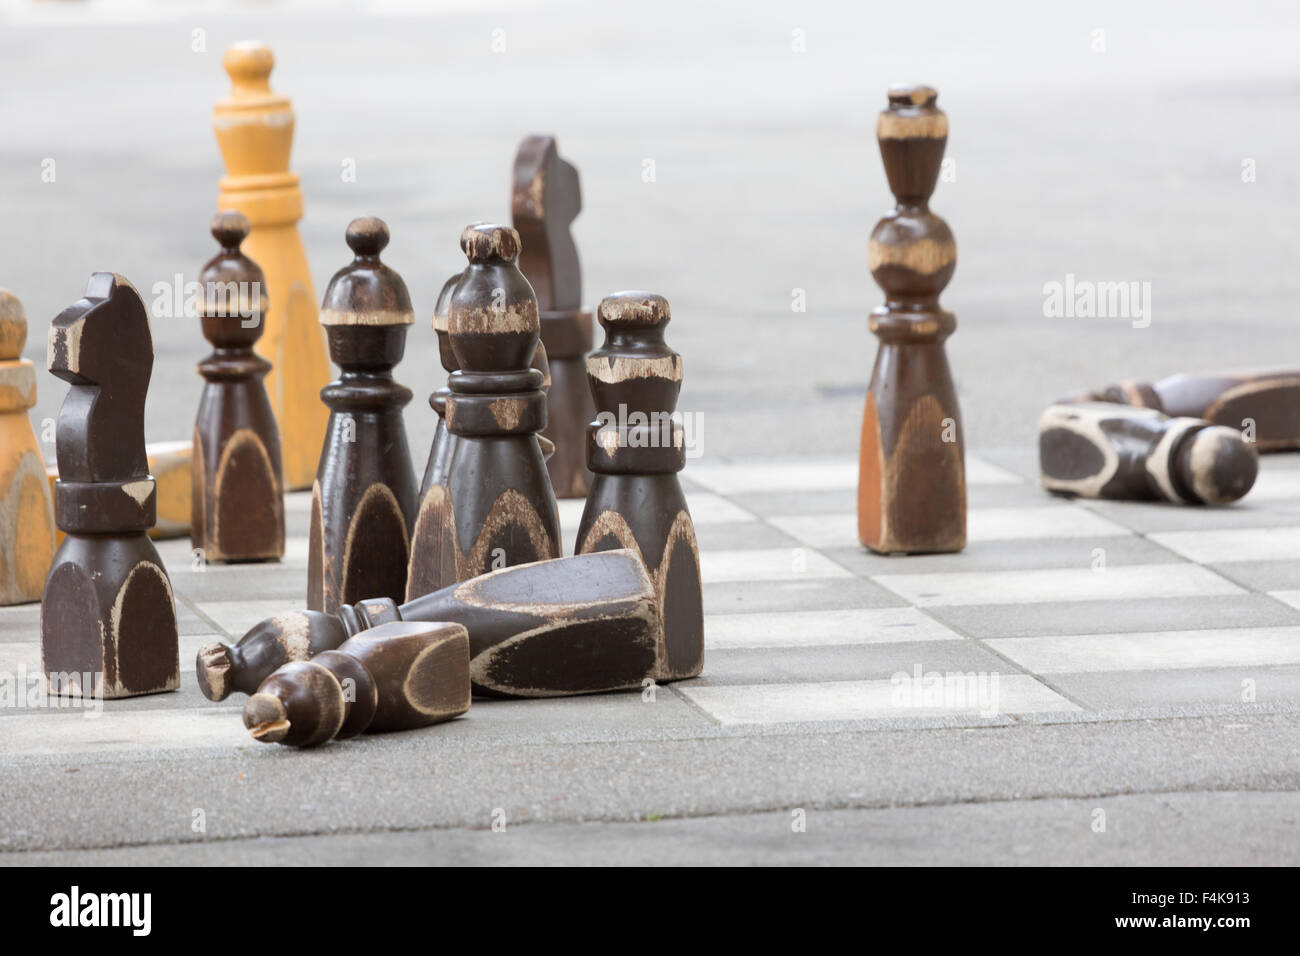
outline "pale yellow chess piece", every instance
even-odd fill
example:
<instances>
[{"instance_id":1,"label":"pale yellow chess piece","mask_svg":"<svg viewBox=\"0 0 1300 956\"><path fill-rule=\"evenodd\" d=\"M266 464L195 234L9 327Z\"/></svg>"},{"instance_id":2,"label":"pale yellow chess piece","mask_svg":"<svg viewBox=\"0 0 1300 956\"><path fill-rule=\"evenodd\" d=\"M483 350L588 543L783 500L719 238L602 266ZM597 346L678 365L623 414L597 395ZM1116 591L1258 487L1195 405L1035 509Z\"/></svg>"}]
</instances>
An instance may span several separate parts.
<instances>
[{"instance_id":1,"label":"pale yellow chess piece","mask_svg":"<svg viewBox=\"0 0 1300 956\"><path fill-rule=\"evenodd\" d=\"M275 61L271 50L261 43L245 42L229 47L222 62L234 85L230 96L216 104L213 125L228 173L220 182L218 209L242 211L253 227L242 247L245 254L260 265L266 277L269 302L264 332L255 350L273 364L265 381L279 429L286 489L295 490L313 486L329 413L319 394L332 376L309 267L297 225L303 214L303 198L298 175L288 169L294 131L294 115L289 99L271 92L268 79Z\"/></svg>"},{"instance_id":2,"label":"pale yellow chess piece","mask_svg":"<svg viewBox=\"0 0 1300 956\"><path fill-rule=\"evenodd\" d=\"M40 601L54 552L55 534L51 498L42 457L28 413L37 396L35 365L20 355L27 339L27 321L20 301L7 290L0 289L0 604L7 605Z\"/></svg>"}]
</instances>

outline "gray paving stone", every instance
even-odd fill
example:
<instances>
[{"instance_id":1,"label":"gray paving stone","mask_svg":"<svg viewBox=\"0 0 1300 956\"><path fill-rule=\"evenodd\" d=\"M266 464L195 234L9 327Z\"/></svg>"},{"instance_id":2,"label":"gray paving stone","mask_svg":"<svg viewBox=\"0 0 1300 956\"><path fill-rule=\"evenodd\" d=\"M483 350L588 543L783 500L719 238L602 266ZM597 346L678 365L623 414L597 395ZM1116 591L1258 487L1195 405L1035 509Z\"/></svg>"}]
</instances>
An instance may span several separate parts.
<instances>
[{"instance_id":1,"label":"gray paving stone","mask_svg":"<svg viewBox=\"0 0 1300 956\"><path fill-rule=\"evenodd\" d=\"M704 586L704 605L706 615L791 610L806 610L903 606L906 602L880 586L862 579L846 578L811 581L711 583Z\"/></svg>"},{"instance_id":2,"label":"gray paving stone","mask_svg":"<svg viewBox=\"0 0 1300 956\"><path fill-rule=\"evenodd\" d=\"M1092 568L1097 561L1104 561L1107 567L1119 568L1125 565L1140 565L1182 563L1184 559L1155 543L1139 537L1106 536L1033 540L1007 540L970 543L964 551L955 554L879 555L860 548L828 548L823 551L838 563L862 576L897 574L1011 570L1035 568Z\"/></svg>"},{"instance_id":3,"label":"gray paving stone","mask_svg":"<svg viewBox=\"0 0 1300 956\"><path fill-rule=\"evenodd\" d=\"M1266 668L1250 667L1179 670L1135 671L1099 674L1053 674L1050 679L1052 684L1095 709L1179 706L1210 703L1241 704L1247 687L1261 705L1277 702L1292 702L1300 698L1300 666L1279 666Z\"/></svg>"},{"instance_id":4,"label":"gray paving stone","mask_svg":"<svg viewBox=\"0 0 1300 956\"><path fill-rule=\"evenodd\" d=\"M828 647L716 650L707 653L708 667L706 673L690 682L690 686L720 686L741 684L886 679L900 672L910 675L917 666L924 671L952 672L1023 673L1020 669L971 641L929 641Z\"/></svg>"}]
</instances>

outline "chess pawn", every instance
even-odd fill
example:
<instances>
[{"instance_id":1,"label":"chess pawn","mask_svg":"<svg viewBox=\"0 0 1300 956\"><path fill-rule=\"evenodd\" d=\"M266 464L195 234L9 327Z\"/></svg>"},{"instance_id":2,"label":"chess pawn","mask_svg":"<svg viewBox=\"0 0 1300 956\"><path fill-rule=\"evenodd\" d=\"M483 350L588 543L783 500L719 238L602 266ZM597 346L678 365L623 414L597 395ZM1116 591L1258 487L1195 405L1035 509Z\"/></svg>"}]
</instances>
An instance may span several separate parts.
<instances>
[{"instance_id":1,"label":"chess pawn","mask_svg":"<svg viewBox=\"0 0 1300 956\"><path fill-rule=\"evenodd\" d=\"M327 328L330 355L343 371L340 378L320 392L331 412L313 495L309 536L308 607L326 612L367 597L390 597L399 601L405 593L410 534L418 497L402 414L413 393L392 379L392 369L402 359L408 326L414 321L408 289L399 275L379 260L390 238L384 221L368 216L351 221L345 237L356 257L352 263L335 273L324 295L319 321Z\"/></svg>"},{"instance_id":2,"label":"chess pawn","mask_svg":"<svg viewBox=\"0 0 1300 956\"><path fill-rule=\"evenodd\" d=\"M346 739L364 732L384 732L411 729L447 721L468 711L471 702L468 635L462 624L392 622L354 636L332 651L326 651L309 660L287 662L264 681L243 707L243 721L256 741L304 747L316 746L332 739Z\"/></svg>"},{"instance_id":3,"label":"chess pawn","mask_svg":"<svg viewBox=\"0 0 1300 956\"><path fill-rule=\"evenodd\" d=\"M518 266L535 291L538 300L542 338L550 365L551 381L547 395L547 423L542 435L554 443L555 453L546 461L552 485L557 498L585 498L592 479L586 463L586 425L595 417L583 360L592 347L592 315L581 309L581 267L569 226L582 209L578 169L558 156L554 137L534 134L521 142L514 165L512 201L513 224L523 243Z\"/></svg>"},{"instance_id":4,"label":"chess pawn","mask_svg":"<svg viewBox=\"0 0 1300 956\"><path fill-rule=\"evenodd\" d=\"M703 610L699 555L695 532L678 476L685 463L683 428L673 418L684 369L680 355L665 344L663 331L670 320L669 303L660 296L642 292L620 292L603 299L597 316L607 335L603 346L589 355L585 366L598 417L588 427L587 459L594 478L579 527L575 553L583 554L621 548L636 550L653 580L663 619L663 639L656 652L655 680L675 680L699 675L703 662Z\"/></svg>"},{"instance_id":5,"label":"chess pawn","mask_svg":"<svg viewBox=\"0 0 1300 956\"><path fill-rule=\"evenodd\" d=\"M874 279L886 293L886 304L872 312L869 328L881 339L865 404L861 437L858 500L859 539L867 548L884 553L952 552L964 549L966 504L963 445L958 404L943 344L956 327L954 315L941 309L937 299L955 271L956 245L947 223L929 210L928 201L937 183L948 130L946 115L935 106L937 91L923 86L894 86L889 91L889 107L878 116L877 135L888 181L898 205L872 230L868 262Z\"/></svg>"},{"instance_id":6,"label":"chess pawn","mask_svg":"<svg viewBox=\"0 0 1300 956\"><path fill-rule=\"evenodd\" d=\"M1069 496L1137 500L1162 500L1177 504L1225 504L1243 497L1253 485L1258 472L1258 455L1238 431L1194 418L1170 417L1157 410L1103 403L1055 404L1044 411L1039 422L1040 481L1047 490Z\"/></svg>"},{"instance_id":7,"label":"chess pawn","mask_svg":"<svg viewBox=\"0 0 1300 956\"><path fill-rule=\"evenodd\" d=\"M454 553L456 580L464 580L497 568L560 557L558 511L537 434L546 422L544 374L531 366L540 337L536 296L515 264L521 242L513 228L478 222L465 228L460 242L470 264L452 293L447 333L459 368L449 374L446 408L446 426L457 441L447 487L443 522Z\"/></svg>"},{"instance_id":8,"label":"chess pawn","mask_svg":"<svg viewBox=\"0 0 1300 956\"><path fill-rule=\"evenodd\" d=\"M277 423L282 445L284 483L290 491L311 488L326 426L326 410L316 399L331 377L324 339L319 328L313 283L298 226L304 210L298 175L288 168L296 119L288 98L271 92L268 78L275 62L271 49L257 42L233 44L226 52L222 62L234 85L230 96L216 104L213 125L228 173L221 181L217 208L242 212L252 225L242 251L265 271L268 304L263 335L256 344L257 352L273 364L265 383Z\"/></svg>"},{"instance_id":9,"label":"chess pawn","mask_svg":"<svg viewBox=\"0 0 1300 956\"><path fill-rule=\"evenodd\" d=\"M455 550L447 515L449 500L447 490L457 438L446 426L446 400L451 390L446 385L430 394L429 403L436 416L435 433L419 493L420 502L412 538L411 553L407 577L406 600L430 593L456 581ZM448 327L451 297L463 273L458 273L445 282L437 300L432 323L437 338L441 362L448 373L457 370L458 364L451 346ZM543 392L550 387L549 365L545 345L539 341L531 366L543 374ZM545 458L550 443L539 436Z\"/></svg>"},{"instance_id":10,"label":"chess pawn","mask_svg":"<svg viewBox=\"0 0 1300 956\"><path fill-rule=\"evenodd\" d=\"M1157 409L1175 417L1202 418L1214 424L1242 430L1260 453L1300 448L1300 370L1270 370L1266 371L1232 371L1173 375L1154 383L1126 381L1112 385L1101 391L1072 396L1060 401L1104 401Z\"/></svg>"},{"instance_id":11,"label":"chess pawn","mask_svg":"<svg viewBox=\"0 0 1300 956\"><path fill-rule=\"evenodd\" d=\"M56 522L66 535L53 559L41 606L42 667L50 694L119 698L179 688L178 630L171 585L159 555L146 533L155 521L155 481L148 472L144 438L144 405L153 363L153 345L145 306L127 279L108 272L91 276L84 297L54 318L49 336L48 369L71 386L59 414L56 430L56 453L60 478L53 484Z\"/></svg>"},{"instance_id":12,"label":"chess pawn","mask_svg":"<svg viewBox=\"0 0 1300 956\"><path fill-rule=\"evenodd\" d=\"M212 643L200 648L195 662L198 686L208 700L219 701L236 692L252 694L276 669L289 662L311 659L325 651L335 649L357 634L393 621L450 622L464 625L469 634L471 678L475 694L503 697L543 697L592 693L640 687L654 669L657 647L662 644L662 623L654 587L637 552L618 550L509 567L452 585L399 606L390 599L368 599L330 614L311 611L276 615L254 626L236 644Z\"/></svg>"},{"instance_id":13,"label":"chess pawn","mask_svg":"<svg viewBox=\"0 0 1300 956\"><path fill-rule=\"evenodd\" d=\"M0 288L0 605L12 605L40 600L55 548L55 532L50 490L43 461L28 414L36 399L36 380L34 363L21 357L27 336L27 322L21 302L10 292Z\"/></svg>"},{"instance_id":14,"label":"chess pawn","mask_svg":"<svg viewBox=\"0 0 1300 956\"><path fill-rule=\"evenodd\" d=\"M238 212L222 212L213 219L211 230L222 251L203 267L199 282L203 297L202 332L215 350L197 366L205 381L193 437L191 543L209 562L277 560L284 554L285 527L279 436L263 382L271 364L252 351L263 330L265 278L260 268L239 250L250 229L247 219Z\"/></svg>"}]
</instances>

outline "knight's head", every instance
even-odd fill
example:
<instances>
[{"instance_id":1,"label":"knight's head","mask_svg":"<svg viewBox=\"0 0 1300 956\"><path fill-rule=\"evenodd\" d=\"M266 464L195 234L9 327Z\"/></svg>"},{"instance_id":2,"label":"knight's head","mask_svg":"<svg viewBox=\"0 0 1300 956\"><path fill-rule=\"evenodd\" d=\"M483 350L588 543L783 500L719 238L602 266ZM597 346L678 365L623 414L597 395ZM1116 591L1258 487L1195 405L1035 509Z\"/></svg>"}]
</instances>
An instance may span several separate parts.
<instances>
[{"instance_id":1,"label":"knight's head","mask_svg":"<svg viewBox=\"0 0 1300 956\"><path fill-rule=\"evenodd\" d=\"M50 327L48 345L48 370L73 385L100 387L123 397L131 391L142 395L147 389L153 363L153 348L147 314L140 295L126 278L114 273L96 273L91 276L83 297L53 319Z\"/></svg>"}]
</instances>

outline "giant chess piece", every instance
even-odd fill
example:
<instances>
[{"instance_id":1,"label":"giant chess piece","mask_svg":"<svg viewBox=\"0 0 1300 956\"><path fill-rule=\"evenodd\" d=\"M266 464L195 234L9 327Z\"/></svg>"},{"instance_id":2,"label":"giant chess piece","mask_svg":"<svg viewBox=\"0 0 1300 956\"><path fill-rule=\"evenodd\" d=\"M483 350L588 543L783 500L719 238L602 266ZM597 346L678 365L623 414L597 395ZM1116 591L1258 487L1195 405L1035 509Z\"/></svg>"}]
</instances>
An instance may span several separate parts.
<instances>
[{"instance_id":1,"label":"giant chess piece","mask_svg":"<svg viewBox=\"0 0 1300 956\"><path fill-rule=\"evenodd\" d=\"M541 334L550 364L551 383L547 398L547 424L542 434L555 444L555 453L546 461L552 485L557 498L583 498L592 482L586 461L586 426L595 414L586 380L584 358L592 346L592 315L581 308L582 292L580 261L569 227L582 207L578 170L558 155L554 137L531 134L520 143L514 166L512 201L513 224L523 243L518 265L536 293L540 312Z\"/></svg>"},{"instance_id":2,"label":"giant chess piece","mask_svg":"<svg viewBox=\"0 0 1300 956\"><path fill-rule=\"evenodd\" d=\"M1172 416L1204 419L1213 424L1242 430L1260 453L1300 449L1300 371L1295 370L1213 372L1196 374L1180 373L1153 383L1126 381L1109 386L1105 390L1067 397L1062 402L1103 401L1156 409Z\"/></svg>"},{"instance_id":3,"label":"giant chess piece","mask_svg":"<svg viewBox=\"0 0 1300 956\"><path fill-rule=\"evenodd\" d=\"M50 487L28 411L36 401L37 384L34 364L21 356L27 337L27 321L21 302L11 292L0 288L0 605L12 605L40 600L55 548L55 532Z\"/></svg>"},{"instance_id":4,"label":"giant chess piece","mask_svg":"<svg viewBox=\"0 0 1300 956\"><path fill-rule=\"evenodd\" d=\"M282 446L284 481L290 491L312 487L326 426L326 411L317 398L331 376L324 340L318 322L314 288L298 225L304 210L298 175L289 169L295 118L289 98L271 92L268 79L275 62L271 50L261 43L243 42L228 48L222 62L234 85L229 97L216 104L213 125L228 173L220 182L218 209L243 212L252 226L242 251L265 271L269 304L264 334L257 344L257 352L273 364L265 383L277 421Z\"/></svg>"},{"instance_id":5,"label":"giant chess piece","mask_svg":"<svg viewBox=\"0 0 1300 956\"><path fill-rule=\"evenodd\" d=\"M402 358L413 311L407 287L401 277L378 259L390 239L386 224L376 217L354 219L346 231L346 240L356 259L333 276L323 298L320 320L327 330L331 357L343 369L340 379L322 390L321 397L331 410L313 496L309 536L308 607L329 612L366 597L404 598L411 529L417 502L417 489L402 414L413 393L392 379L392 369Z\"/></svg>"},{"instance_id":6,"label":"giant chess piece","mask_svg":"<svg viewBox=\"0 0 1300 956\"><path fill-rule=\"evenodd\" d=\"M587 373L598 416L588 427L587 459L595 476L579 527L575 552L581 554L621 548L634 549L642 558L655 585L663 619L663 640L657 649L655 680L675 680L699 675L703 662L703 607L698 547L693 524L677 474L685 465L684 428L672 419L683 377L682 357L664 343L664 330L670 319L669 303L660 296L644 292L622 292L606 297L598 307L598 319L606 331L605 344L587 358Z\"/></svg>"},{"instance_id":7,"label":"giant chess piece","mask_svg":"<svg viewBox=\"0 0 1300 956\"><path fill-rule=\"evenodd\" d=\"M310 660L287 662L264 681L243 707L243 721L255 740L306 748L368 732L384 732L418 728L450 720L466 712L471 705L468 631L460 624L392 621L346 640L337 650L322 652Z\"/></svg>"},{"instance_id":8,"label":"giant chess piece","mask_svg":"<svg viewBox=\"0 0 1300 956\"><path fill-rule=\"evenodd\" d=\"M237 691L251 695L276 669L289 662L305 660L338 647L356 634L393 621L450 622L465 625L470 639L470 673L474 693L491 696L536 697L572 695L641 687L656 665L656 648L662 644L662 623L654 586L637 552L618 550L509 567L452 585L399 606L387 599L369 599L328 614L310 611L277 615L256 625L235 644L213 643L199 649L195 669L200 689L209 700L220 701Z\"/></svg>"},{"instance_id":9,"label":"giant chess piece","mask_svg":"<svg viewBox=\"0 0 1300 956\"><path fill-rule=\"evenodd\" d=\"M153 346L147 315L139 294L123 276L98 272L90 278L83 298L54 318L49 336L48 369L71 385L56 425L56 453L60 477L54 484L55 519L66 536L55 555L45 588L41 611L42 666L50 693L61 694L117 698L177 689L179 685L178 630L171 584L147 531L155 521L155 481L148 471L144 438L144 404L153 365Z\"/></svg>"},{"instance_id":10,"label":"giant chess piece","mask_svg":"<svg viewBox=\"0 0 1300 956\"><path fill-rule=\"evenodd\" d=\"M951 552L965 548L966 503L963 447L959 408L943 344L956 327L955 317L939 307L939 295L951 278L956 264L956 245L947 223L929 210L928 202L939 176L948 128L946 115L935 106L937 91L923 86L896 86L889 90L889 107L878 116L877 134L887 176L898 206L876 225L869 243L869 264L873 276L886 294L886 305L872 312L869 328L881 339L866 400L861 436L858 499L858 537L866 547L882 553Z\"/></svg>"},{"instance_id":11,"label":"giant chess piece","mask_svg":"<svg viewBox=\"0 0 1300 956\"><path fill-rule=\"evenodd\" d=\"M1177 504L1225 504L1240 498L1250 490L1257 476L1258 455L1237 430L1193 418L1172 418L1157 410L1104 403L1050 405L1039 418L1040 481L1047 490L1067 496L1137 500L1162 500Z\"/></svg>"},{"instance_id":12,"label":"giant chess piece","mask_svg":"<svg viewBox=\"0 0 1300 956\"><path fill-rule=\"evenodd\" d=\"M454 556L455 580L465 580L498 568L561 556L557 507L537 434L546 422L544 374L531 366L540 337L536 296L515 263L520 247L519 235L509 227L478 222L466 228L460 241L470 263L451 296L448 336L459 368L448 376L450 392L445 399L447 428L457 441L446 488L447 504L442 513L445 532Z\"/></svg>"},{"instance_id":13,"label":"giant chess piece","mask_svg":"<svg viewBox=\"0 0 1300 956\"><path fill-rule=\"evenodd\" d=\"M271 365L252 350L262 332L266 306L264 276L260 268L239 250L250 229L247 219L238 212L222 212L213 219L211 230L222 251L203 267L199 282L203 299L202 331L215 350L197 366L205 380L193 437L191 542L210 562L276 560L284 556L285 523L279 435L263 381Z\"/></svg>"}]
</instances>

